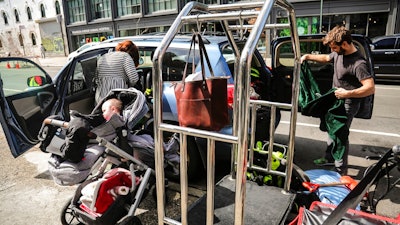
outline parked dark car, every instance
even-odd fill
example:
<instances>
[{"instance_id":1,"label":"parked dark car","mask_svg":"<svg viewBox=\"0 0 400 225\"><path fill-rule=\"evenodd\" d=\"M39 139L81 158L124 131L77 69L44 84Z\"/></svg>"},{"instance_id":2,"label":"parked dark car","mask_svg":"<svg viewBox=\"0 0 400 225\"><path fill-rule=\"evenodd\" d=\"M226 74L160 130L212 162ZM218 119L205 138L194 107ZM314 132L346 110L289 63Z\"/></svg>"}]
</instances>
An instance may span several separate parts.
<instances>
[{"instance_id":1,"label":"parked dark car","mask_svg":"<svg viewBox=\"0 0 400 225\"><path fill-rule=\"evenodd\" d=\"M44 119L50 115L59 115L66 121L70 121L70 111L74 110L84 114L89 114L95 106L92 81L97 67L97 61L100 56L115 48L118 42L128 39L132 40L140 49L140 65L138 69L141 78L137 88L143 91L151 91L152 54L162 40L163 35L151 35L147 36L140 36L119 38L96 45L84 50L69 60L53 79L37 64L27 59L21 58L0 58L1 92L1 123L12 153L15 158L38 143L38 133ZM189 71L191 71L192 63L192 58L188 59L187 55L190 46L191 36L184 35L175 37L164 56L162 77L164 82L163 95L163 118L165 122L177 124L177 112L174 91L171 83L181 80L185 64L189 61ZM204 41L214 72L216 76L231 76L229 83L233 85L234 53L225 36L204 36ZM206 149L201 140L196 140L192 137L188 137L188 159L189 157L188 172L189 177L193 177L200 171L204 170L203 161ZM260 77L265 79L265 89L269 89L270 81L272 75L259 52L255 51L252 62L252 68L257 69ZM217 160L225 160L230 161L230 147L221 145L216 156ZM20 69L12 68L8 69L6 64L17 64L21 65ZM231 132L231 126L227 126L221 132L227 133ZM269 91L264 91L263 96L269 100ZM152 132L151 118L146 125ZM198 65L199 60L198 53L194 60L195 65ZM277 125L279 122L279 114L277 118ZM228 148L221 151L220 148Z\"/></svg>"},{"instance_id":2,"label":"parked dark car","mask_svg":"<svg viewBox=\"0 0 400 225\"><path fill-rule=\"evenodd\" d=\"M394 35L390 35L377 37L372 39L371 49L372 53L372 56L374 64L374 69L376 76L377 81L395 81L400 82L400 34L396 34Z\"/></svg>"}]
</instances>

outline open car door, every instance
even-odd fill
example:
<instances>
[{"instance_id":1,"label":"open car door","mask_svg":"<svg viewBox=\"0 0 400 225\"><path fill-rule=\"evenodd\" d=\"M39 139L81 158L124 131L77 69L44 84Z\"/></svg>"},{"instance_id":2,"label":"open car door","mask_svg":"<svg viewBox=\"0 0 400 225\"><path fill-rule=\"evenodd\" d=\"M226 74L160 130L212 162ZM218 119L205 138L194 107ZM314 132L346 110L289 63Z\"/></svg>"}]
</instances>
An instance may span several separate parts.
<instances>
[{"instance_id":1,"label":"open car door","mask_svg":"<svg viewBox=\"0 0 400 225\"><path fill-rule=\"evenodd\" d=\"M8 58L0 58L0 120L4 133L13 156L17 157L35 145L39 142L37 135L45 118L49 116L57 99L56 94L56 90L52 80L45 70L32 61L24 58L6 57Z\"/></svg>"},{"instance_id":2,"label":"open car door","mask_svg":"<svg viewBox=\"0 0 400 225\"><path fill-rule=\"evenodd\" d=\"M281 37L272 41L272 58L271 62L275 77L273 78L280 81L273 81L274 93L276 93L276 101L281 102L290 103L291 99L292 83L293 82L294 56L293 50L291 46L291 41L290 37ZM310 69L317 83L322 94L327 93L332 87L332 82L334 70L332 63L320 63L312 61L309 61ZM299 36L300 44L300 50L302 55L307 54L330 54L331 50L328 45L323 45L322 38L326 35L322 34L312 34L308 35L303 35ZM375 77L370 47L369 48L370 40L362 35L352 35L354 45L359 50L366 60L371 74ZM371 99L373 106L373 96Z\"/></svg>"}]
</instances>

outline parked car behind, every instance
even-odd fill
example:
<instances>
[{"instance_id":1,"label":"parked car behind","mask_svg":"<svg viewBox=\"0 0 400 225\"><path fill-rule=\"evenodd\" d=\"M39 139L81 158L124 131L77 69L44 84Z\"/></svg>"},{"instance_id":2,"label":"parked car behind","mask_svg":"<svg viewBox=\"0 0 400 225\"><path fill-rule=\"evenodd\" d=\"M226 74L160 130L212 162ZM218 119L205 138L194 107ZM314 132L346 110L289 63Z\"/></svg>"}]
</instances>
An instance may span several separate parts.
<instances>
[{"instance_id":1,"label":"parked car behind","mask_svg":"<svg viewBox=\"0 0 400 225\"><path fill-rule=\"evenodd\" d=\"M376 76L377 81L395 81L400 82L400 34L395 34L391 35L377 37L372 39L371 49L372 51L372 56L374 64L374 69Z\"/></svg>"},{"instance_id":2,"label":"parked car behind","mask_svg":"<svg viewBox=\"0 0 400 225\"><path fill-rule=\"evenodd\" d=\"M1 87L3 91L1 111L2 116L1 123L12 152L15 158L39 142L37 136L43 120L50 115L59 115L66 121L70 121L70 111L74 110L88 115L95 107L94 103L93 80L97 66L97 61L100 56L115 48L118 42L128 39L132 40L139 48L140 54L140 65L138 69L140 77L137 88L151 93L152 54L163 39L163 35L148 35L144 36L127 37L110 40L83 50L70 60L53 79L41 68L36 64L26 59L12 58L0 58L0 63L4 64L21 60L25 66L24 69L17 70L11 69L2 69L7 67L3 65L0 70L3 82ZM163 60L162 77L164 82L163 95L163 118L165 122L177 124L177 112L174 91L171 84L182 79L183 71L187 61L189 65L189 71L200 61L197 53L193 64L192 54L188 60L187 55L190 47L191 35L176 36L164 56ZM204 41L215 76L231 76L229 83L233 85L234 53L225 36L204 36ZM188 137L188 174L190 178L195 178L197 173L204 170L203 160L206 154L202 144L202 140L196 140L192 137ZM266 100L272 100L268 90L272 76L261 55L256 50L252 62L252 68L256 69L263 80L265 92L261 93ZM230 161L230 145L219 145L215 160L223 160ZM146 125L149 130L153 131L150 119ZM232 132L229 126L221 131L227 133ZM277 124L281 117L277 116ZM268 124L265 130L270 129Z\"/></svg>"},{"instance_id":3,"label":"parked car behind","mask_svg":"<svg viewBox=\"0 0 400 225\"><path fill-rule=\"evenodd\" d=\"M101 42L88 42L90 43L86 43L78 48L78 49L70 53L67 58L67 61L70 61L71 59L79 54L86 49L92 46L99 44Z\"/></svg>"}]
</instances>

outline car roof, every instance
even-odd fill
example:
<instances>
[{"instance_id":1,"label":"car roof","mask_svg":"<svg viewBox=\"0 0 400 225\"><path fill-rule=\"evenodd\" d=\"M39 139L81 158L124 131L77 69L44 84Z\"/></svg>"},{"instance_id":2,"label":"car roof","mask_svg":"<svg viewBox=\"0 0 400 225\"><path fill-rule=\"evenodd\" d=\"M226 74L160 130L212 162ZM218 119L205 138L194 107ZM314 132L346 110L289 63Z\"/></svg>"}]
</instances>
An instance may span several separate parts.
<instances>
[{"instance_id":1,"label":"car roof","mask_svg":"<svg viewBox=\"0 0 400 225\"><path fill-rule=\"evenodd\" d=\"M145 35L131 36L119 37L111 39L106 40L97 45L95 45L81 51L78 55L82 54L82 53L97 49L108 48L116 48L117 44L125 40L130 40L139 47L154 47L154 48L158 47L160 43L163 39L165 35L158 34L154 34L156 35L150 34L152 35ZM179 35L175 36L175 37L169 47L173 47L177 48L181 47L185 47L190 44L192 36L188 34ZM228 42L227 36L202 35L203 39L205 45L218 45L223 44Z\"/></svg>"},{"instance_id":2,"label":"car roof","mask_svg":"<svg viewBox=\"0 0 400 225\"><path fill-rule=\"evenodd\" d=\"M387 35L379 36L375 37L371 39L373 43L374 43L383 39L387 38L391 38L395 37L400 38L400 33L398 33L396 34Z\"/></svg>"},{"instance_id":3,"label":"car roof","mask_svg":"<svg viewBox=\"0 0 400 225\"><path fill-rule=\"evenodd\" d=\"M108 43L117 42L117 43L125 40L140 41L156 41L160 42L164 37L166 33L152 33L148 34L133 36L127 36L110 39L104 41L101 43ZM212 34L211 34L205 33L207 34L202 34L203 40L205 44L214 44L218 43L225 42L227 41L227 37L224 35L220 35L220 33ZM192 33L180 33L174 37L173 42L188 42L190 43L192 37Z\"/></svg>"}]
</instances>

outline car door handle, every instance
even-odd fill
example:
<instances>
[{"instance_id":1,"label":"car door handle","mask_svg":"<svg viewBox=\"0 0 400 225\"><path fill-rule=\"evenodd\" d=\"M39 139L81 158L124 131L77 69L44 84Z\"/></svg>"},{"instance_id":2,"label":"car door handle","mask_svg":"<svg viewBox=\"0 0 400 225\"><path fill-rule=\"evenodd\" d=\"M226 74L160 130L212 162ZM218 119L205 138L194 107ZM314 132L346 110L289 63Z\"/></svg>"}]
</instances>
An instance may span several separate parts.
<instances>
[{"instance_id":1,"label":"car door handle","mask_svg":"<svg viewBox=\"0 0 400 225\"><path fill-rule=\"evenodd\" d=\"M385 55L393 55L395 53L392 51L390 52L385 52Z\"/></svg>"},{"instance_id":2,"label":"car door handle","mask_svg":"<svg viewBox=\"0 0 400 225\"><path fill-rule=\"evenodd\" d=\"M54 94L51 92L41 92L37 95L39 103L41 110L42 113L46 111L47 109L52 103L54 99Z\"/></svg>"}]
</instances>

